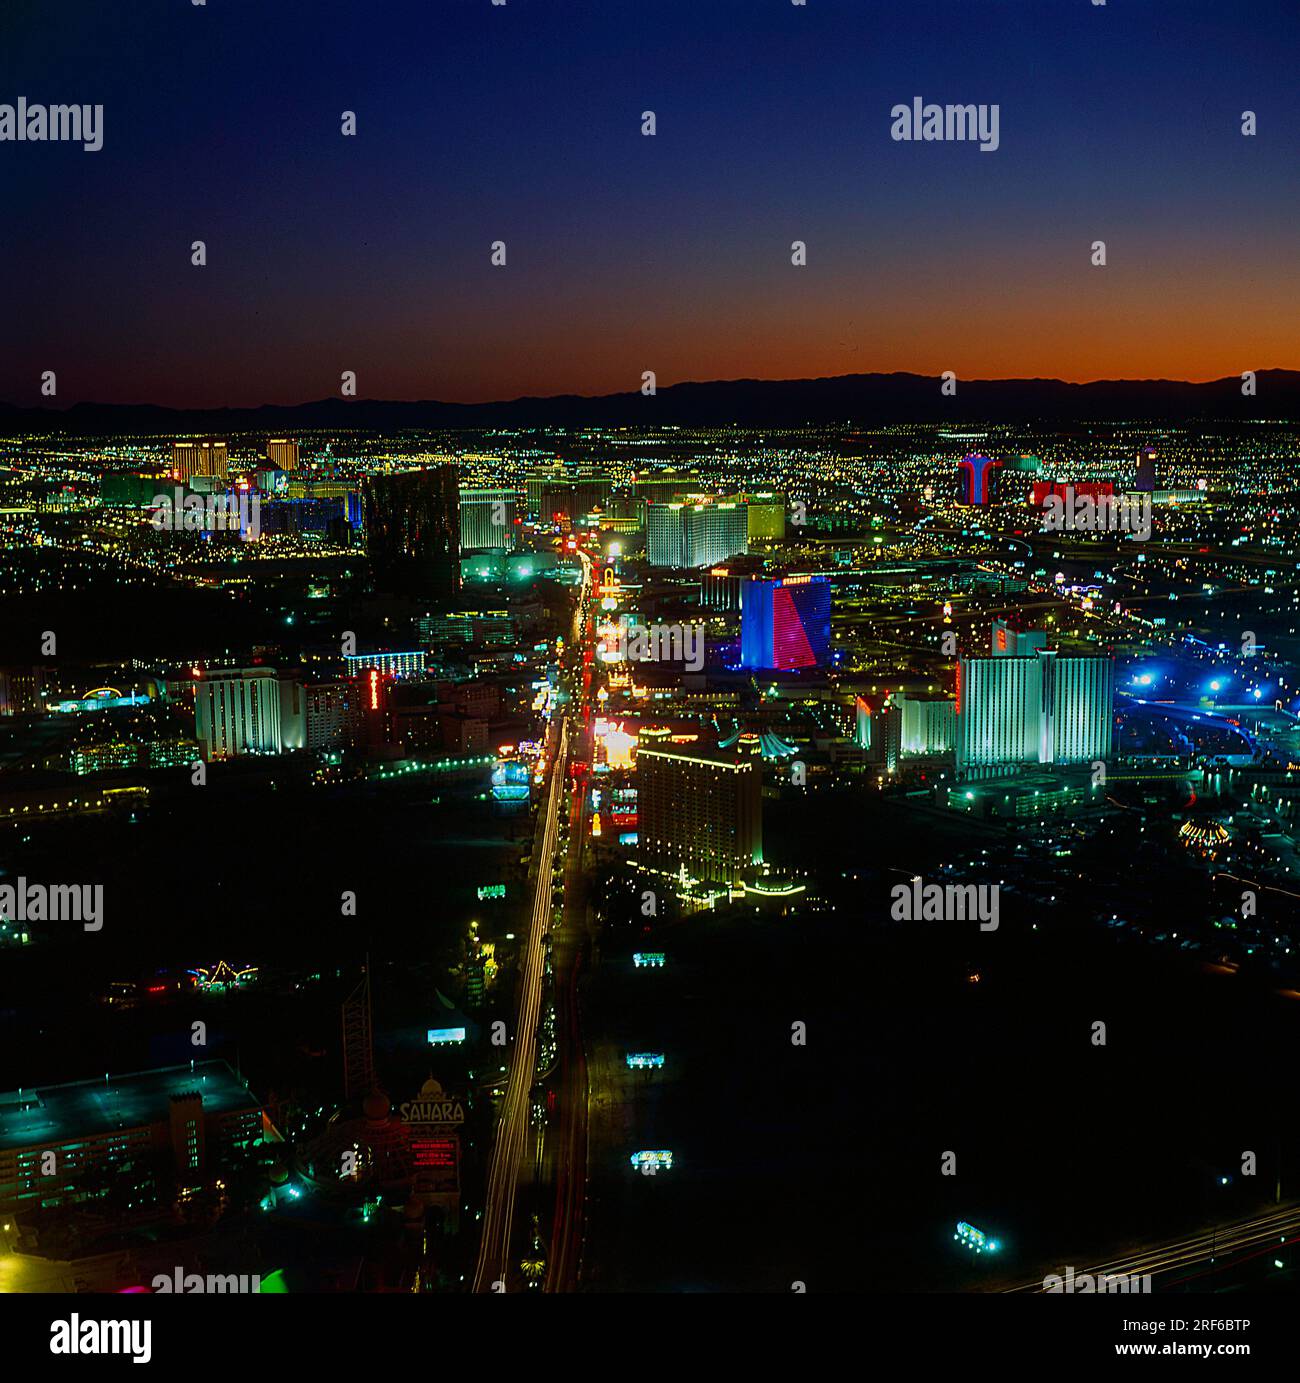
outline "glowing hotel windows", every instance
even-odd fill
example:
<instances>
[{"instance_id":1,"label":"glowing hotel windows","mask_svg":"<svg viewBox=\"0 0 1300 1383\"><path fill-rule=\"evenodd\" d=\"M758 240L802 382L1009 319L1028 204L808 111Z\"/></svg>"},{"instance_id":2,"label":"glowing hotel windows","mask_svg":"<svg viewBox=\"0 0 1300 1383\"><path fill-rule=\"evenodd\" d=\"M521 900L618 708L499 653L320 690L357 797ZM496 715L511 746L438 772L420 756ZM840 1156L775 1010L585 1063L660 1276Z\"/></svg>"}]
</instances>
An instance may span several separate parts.
<instances>
[{"instance_id":1,"label":"glowing hotel windows","mask_svg":"<svg viewBox=\"0 0 1300 1383\"><path fill-rule=\"evenodd\" d=\"M824 666L828 659L830 639L831 585L825 577L801 576L771 581L755 580L746 582L741 588L742 635L741 658L743 668L785 670Z\"/></svg>"},{"instance_id":2,"label":"glowing hotel windows","mask_svg":"<svg viewBox=\"0 0 1300 1383\"><path fill-rule=\"evenodd\" d=\"M1026 764L1063 764L1105 760L1112 752L1114 665L1110 658L1060 657L1055 650L1038 650L1027 656L1001 656L961 659L958 664L957 741L957 769L960 775L979 769Z\"/></svg>"},{"instance_id":3,"label":"glowing hotel windows","mask_svg":"<svg viewBox=\"0 0 1300 1383\"><path fill-rule=\"evenodd\" d=\"M637 755L638 821L638 860L647 868L675 875L684 868L691 877L707 882L736 884L762 860L761 791L760 765L756 760L682 753L658 743L647 743L643 732Z\"/></svg>"}]
</instances>

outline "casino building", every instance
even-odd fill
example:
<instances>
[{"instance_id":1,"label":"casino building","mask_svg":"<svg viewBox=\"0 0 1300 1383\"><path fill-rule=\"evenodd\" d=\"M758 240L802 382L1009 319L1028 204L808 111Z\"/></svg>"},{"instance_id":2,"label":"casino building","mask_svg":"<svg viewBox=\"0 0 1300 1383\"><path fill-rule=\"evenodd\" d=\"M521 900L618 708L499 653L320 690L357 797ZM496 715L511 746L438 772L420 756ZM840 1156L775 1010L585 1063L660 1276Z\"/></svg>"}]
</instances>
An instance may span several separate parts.
<instances>
[{"instance_id":1,"label":"casino building","mask_svg":"<svg viewBox=\"0 0 1300 1383\"><path fill-rule=\"evenodd\" d=\"M510 552L516 548L518 531L516 491L505 488L477 488L461 486L459 492L459 519L460 531L459 548L461 553L479 550L500 549Z\"/></svg>"},{"instance_id":2,"label":"casino building","mask_svg":"<svg viewBox=\"0 0 1300 1383\"><path fill-rule=\"evenodd\" d=\"M460 588L459 556L461 539L457 467L445 464L426 469L368 477L362 490L367 552L378 591L440 600L455 598Z\"/></svg>"},{"instance_id":3,"label":"casino building","mask_svg":"<svg viewBox=\"0 0 1300 1383\"><path fill-rule=\"evenodd\" d=\"M646 869L675 876L683 867L691 878L708 883L739 884L762 863L761 792L761 759L722 752L687 752L671 742L642 743L637 755L636 770L638 797L638 860Z\"/></svg>"},{"instance_id":4,"label":"casino building","mask_svg":"<svg viewBox=\"0 0 1300 1383\"><path fill-rule=\"evenodd\" d=\"M175 440L172 444L172 466L174 478L187 483L196 477L224 478L228 476L229 454L227 441L210 438L191 440Z\"/></svg>"},{"instance_id":5,"label":"casino building","mask_svg":"<svg viewBox=\"0 0 1300 1383\"><path fill-rule=\"evenodd\" d=\"M1000 473L1004 462L973 453L958 461L958 490L959 502L965 505L978 506L986 505L998 498Z\"/></svg>"},{"instance_id":6,"label":"casino building","mask_svg":"<svg viewBox=\"0 0 1300 1383\"><path fill-rule=\"evenodd\" d=\"M0 1093L0 1212L34 1212L87 1203L120 1190L126 1211L146 1209L157 1201L159 1175L171 1171L181 1185L199 1185L241 1164L265 1141L279 1141L259 1103L226 1062L216 1060L79 1082Z\"/></svg>"},{"instance_id":7,"label":"casino building","mask_svg":"<svg viewBox=\"0 0 1300 1383\"><path fill-rule=\"evenodd\" d=\"M690 568L711 566L748 551L749 531L748 507L744 503L706 498L690 503L649 503L646 507L646 560L652 567Z\"/></svg>"},{"instance_id":8,"label":"casino building","mask_svg":"<svg viewBox=\"0 0 1300 1383\"><path fill-rule=\"evenodd\" d=\"M207 761L251 754L278 754L302 746L300 736L293 733L294 722L301 718L301 687L289 679L280 678L274 669L253 667L202 678L195 683L196 738Z\"/></svg>"},{"instance_id":9,"label":"casino building","mask_svg":"<svg viewBox=\"0 0 1300 1383\"><path fill-rule=\"evenodd\" d=\"M774 580L754 580L746 582L741 589L741 664L746 668L769 670L791 670L824 666L829 657L831 608L831 584L825 576L803 576Z\"/></svg>"},{"instance_id":10,"label":"casino building","mask_svg":"<svg viewBox=\"0 0 1300 1383\"><path fill-rule=\"evenodd\" d=\"M1028 765L1064 765L1108 759L1113 746L1114 664L1109 657L1065 656L1041 646L958 661L956 717L956 768L959 779L994 776Z\"/></svg>"}]
</instances>

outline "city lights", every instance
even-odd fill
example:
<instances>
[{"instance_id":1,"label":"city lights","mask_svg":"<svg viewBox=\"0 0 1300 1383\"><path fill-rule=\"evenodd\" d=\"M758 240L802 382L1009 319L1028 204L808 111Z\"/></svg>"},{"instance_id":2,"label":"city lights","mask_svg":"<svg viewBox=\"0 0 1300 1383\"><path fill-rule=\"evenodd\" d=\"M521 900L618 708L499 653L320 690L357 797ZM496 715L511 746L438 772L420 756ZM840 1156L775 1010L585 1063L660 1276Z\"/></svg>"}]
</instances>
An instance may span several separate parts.
<instances>
[{"instance_id":1,"label":"city lights","mask_svg":"<svg viewBox=\"0 0 1300 1383\"><path fill-rule=\"evenodd\" d=\"M6 200L0 386L0 1315L7 1358L114 1353L185 1375L196 1365L343 1373L380 1367L627 1371L631 1333L566 1325L562 1297L802 1296L799 1362L779 1357L772 1323L723 1333L730 1369L766 1373L959 1346L963 1365L1242 1355L1288 1363L1300 1222L1300 1133L1292 1095L1300 1032L1300 358L1296 324L1300 5L1021 0L1013 5L455 3L227 6L170 6L8 5L0 126ZM638 1307L669 1368L693 1351ZM484 1300L533 1295L533 1320ZM1056 1293L1124 1300L1011 1305Z\"/></svg>"}]
</instances>

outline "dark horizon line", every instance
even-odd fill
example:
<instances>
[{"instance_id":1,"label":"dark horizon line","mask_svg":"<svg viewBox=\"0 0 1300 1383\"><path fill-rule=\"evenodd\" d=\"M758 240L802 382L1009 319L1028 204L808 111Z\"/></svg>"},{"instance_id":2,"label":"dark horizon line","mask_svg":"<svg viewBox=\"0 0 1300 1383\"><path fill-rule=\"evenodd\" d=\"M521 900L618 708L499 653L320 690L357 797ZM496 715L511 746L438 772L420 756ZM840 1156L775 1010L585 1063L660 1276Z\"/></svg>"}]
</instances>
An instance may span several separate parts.
<instances>
[{"instance_id":1,"label":"dark horizon line","mask_svg":"<svg viewBox=\"0 0 1300 1383\"><path fill-rule=\"evenodd\" d=\"M942 377L908 372L853 374L802 379L690 381L664 386L649 396L637 390L601 395L561 394L476 403L335 396L301 403L188 409L156 404L78 402L65 407L0 405L0 434L34 431L151 435L167 431L215 432L302 431L331 428L382 432L393 430L642 427L785 429L945 423L956 425L1051 422L1057 424L1208 421L1293 423L1300 419L1300 370L1254 370L1252 392L1245 395L1240 375L1204 382L1155 379L1072 382L1049 378L966 379L956 376L953 392L943 393Z\"/></svg>"},{"instance_id":2,"label":"dark horizon line","mask_svg":"<svg viewBox=\"0 0 1300 1383\"><path fill-rule=\"evenodd\" d=\"M528 404L578 401L593 403L644 397L638 388L599 394L565 391L549 394L525 394L479 401L445 399L433 397L403 398L325 396L286 403L266 401L257 404L189 405L161 404L146 400L118 401L83 399L71 404L22 404L0 399L0 409L62 417L79 408L144 409L173 413L255 412L265 410L307 408L326 405L353 406L363 404L411 407L432 406L443 408L480 409ZM1078 381L1047 375L956 377L958 387L1046 385L1075 390L1115 387L1163 386L1201 389L1241 383L1241 374L1196 381L1165 376L1107 377ZM944 375L907 370L860 371L829 375L765 377L748 375L722 378L684 380L657 386L656 395L683 389L725 388L734 386L835 384L862 381L922 381L937 385ZM1253 370L1254 376L1288 376L1300 381L1300 367L1269 366Z\"/></svg>"}]
</instances>

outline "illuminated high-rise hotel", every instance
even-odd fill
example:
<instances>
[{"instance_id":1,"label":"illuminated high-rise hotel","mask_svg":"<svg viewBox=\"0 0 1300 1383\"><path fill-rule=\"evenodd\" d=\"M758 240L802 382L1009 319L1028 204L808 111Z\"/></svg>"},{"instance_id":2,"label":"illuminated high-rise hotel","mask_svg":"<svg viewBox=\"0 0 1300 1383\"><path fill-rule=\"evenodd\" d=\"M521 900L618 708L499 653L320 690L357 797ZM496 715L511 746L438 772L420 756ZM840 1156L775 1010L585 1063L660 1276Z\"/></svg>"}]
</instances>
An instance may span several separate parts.
<instances>
[{"instance_id":1,"label":"illuminated high-rise hotel","mask_svg":"<svg viewBox=\"0 0 1300 1383\"><path fill-rule=\"evenodd\" d=\"M1002 462L982 455L972 454L962 459L958 464L958 488L960 502L967 505L985 505L997 498L999 474L1003 466Z\"/></svg>"},{"instance_id":2,"label":"illuminated high-rise hotel","mask_svg":"<svg viewBox=\"0 0 1300 1383\"><path fill-rule=\"evenodd\" d=\"M128 1186L135 1205L149 1207L166 1200L166 1185L173 1174L188 1182L255 1163L268 1132L267 1117L246 1085L224 1061L189 1062L183 1065L95 1079L25 1089L0 1095L0 1210L6 1218L74 1207L100 1198L105 1174L128 1178L115 1184ZM45 1174L47 1159L57 1158L58 1176Z\"/></svg>"},{"instance_id":3,"label":"illuminated high-rise hotel","mask_svg":"<svg viewBox=\"0 0 1300 1383\"><path fill-rule=\"evenodd\" d=\"M684 867L689 876L702 882L737 884L762 861L761 794L761 761L719 753L689 752L669 742L639 747L636 760L638 823L638 860L649 870L674 875Z\"/></svg>"},{"instance_id":4,"label":"illuminated high-rise hotel","mask_svg":"<svg viewBox=\"0 0 1300 1383\"><path fill-rule=\"evenodd\" d=\"M828 660L830 640L831 583L823 576L802 576L769 581L757 580L746 582L741 588L742 629L741 658L742 666L755 669L790 670L824 666Z\"/></svg>"},{"instance_id":5,"label":"illuminated high-rise hotel","mask_svg":"<svg viewBox=\"0 0 1300 1383\"><path fill-rule=\"evenodd\" d=\"M1027 654L961 659L958 664L956 765L959 776L966 777L1011 770L1020 765L1058 765L1106 760L1112 748L1114 684L1114 661L1105 657L1062 657L1054 650L1039 649Z\"/></svg>"},{"instance_id":6,"label":"illuminated high-rise hotel","mask_svg":"<svg viewBox=\"0 0 1300 1383\"><path fill-rule=\"evenodd\" d=\"M196 736L204 758L210 760L257 754L279 754L306 746L301 685L269 668L250 668L202 678L195 683Z\"/></svg>"},{"instance_id":7,"label":"illuminated high-rise hotel","mask_svg":"<svg viewBox=\"0 0 1300 1383\"><path fill-rule=\"evenodd\" d=\"M270 465L285 471L297 471L299 463L299 446L296 440L284 438L270 438L267 443L267 459Z\"/></svg>"},{"instance_id":8,"label":"illuminated high-rise hotel","mask_svg":"<svg viewBox=\"0 0 1300 1383\"><path fill-rule=\"evenodd\" d=\"M748 551L749 525L747 504L706 500L698 503L647 504L646 509L646 557L650 565L679 568L710 566Z\"/></svg>"},{"instance_id":9,"label":"illuminated high-rise hotel","mask_svg":"<svg viewBox=\"0 0 1300 1383\"><path fill-rule=\"evenodd\" d=\"M545 523L554 522L571 526L594 510L609 511L614 481L608 473L587 467L557 467L529 474L524 485L528 516Z\"/></svg>"},{"instance_id":10,"label":"illuminated high-rise hotel","mask_svg":"<svg viewBox=\"0 0 1300 1383\"><path fill-rule=\"evenodd\" d=\"M938 697L919 697L900 692L893 695L892 704L900 716L900 748L903 755L921 755L944 754L953 752L956 734L955 704L949 699Z\"/></svg>"},{"instance_id":11,"label":"illuminated high-rise hotel","mask_svg":"<svg viewBox=\"0 0 1300 1383\"><path fill-rule=\"evenodd\" d=\"M652 566L682 566L684 523L681 504L669 503L651 503L646 506L646 559Z\"/></svg>"},{"instance_id":12,"label":"illuminated high-rise hotel","mask_svg":"<svg viewBox=\"0 0 1300 1383\"><path fill-rule=\"evenodd\" d=\"M175 440L172 444L172 465L175 478L183 482L187 482L197 476L224 478L228 473L228 442L209 438L200 440Z\"/></svg>"},{"instance_id":13,"label":"illuminated high-rise hotel","mask_svg":"<svg viewBox=\"0 0 1300 1383\"><path fill-rule=\"evenodd\" d=\"M461 487L459 495L460 548L462 552L475 550L496 549L514 550L517 544L517 498L514 489L498 488L473 488Z\"/></svg>"},{"instance_id":14,"label":"illuminated high-rise hotel","mask_svg":"<svg viewBox=\"0 0 1300 1383\"><path fill-rule=\"evenodd\" d=\"M372 477L365 482L363 494L367 552L371 562L377 590L387 593L453 599L460 589L459 568L460 532L457 467L446 464L424 469Z\"/></svg>"}]
</instances>

